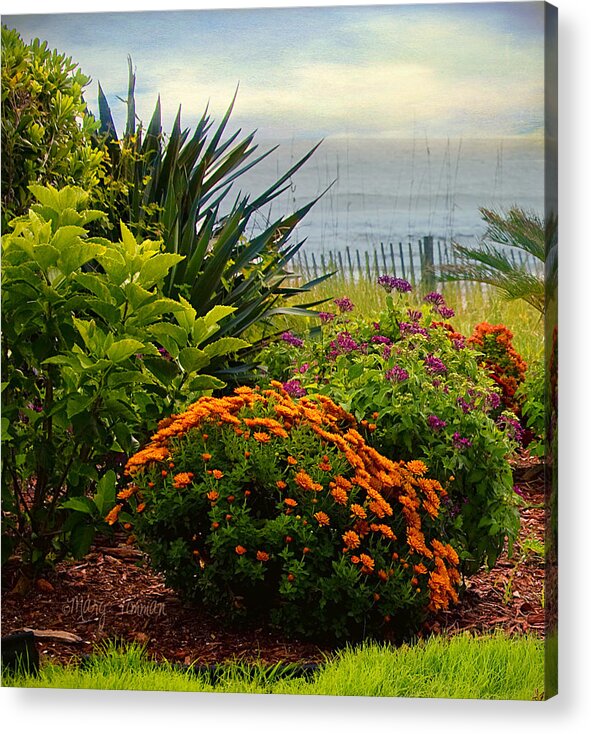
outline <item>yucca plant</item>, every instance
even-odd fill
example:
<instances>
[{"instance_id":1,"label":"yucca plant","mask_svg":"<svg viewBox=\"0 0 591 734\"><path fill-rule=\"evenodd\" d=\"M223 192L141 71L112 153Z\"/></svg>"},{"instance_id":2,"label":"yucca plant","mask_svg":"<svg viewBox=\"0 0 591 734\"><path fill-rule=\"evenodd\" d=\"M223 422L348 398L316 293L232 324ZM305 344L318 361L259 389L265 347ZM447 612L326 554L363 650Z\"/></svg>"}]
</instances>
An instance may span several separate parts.
<instances>
[{"instance_id":1,"label":"yucca plant","mask_svg":"<svg viewBox=\"0 0 591 734\"><path fill-rule=\"evenodd\" d=\"M171 271L164 285L164 295L173 298L183 295L201 316L218 304L236 307L233 318L225 321L220 336L238 336L256 324L267 323L277 314L310 315L310 308L320 302L288 307L285 300L309 290L329 274L302 285L288 266L304 241L292 241L294 229L318 199L313 200L297 211L270 222L255 236L247 237L255 215L289 187L291 177L315 152L317 145L259 196L252 199L239 191L234 197L233 187L240 177L274 150L255 156L254 133L241 138L239 130L223 140L234 104L235 96L219 125L215 129L206 109L191 135L189 129L182 129L180 107L169 137L163 134L159 97L147 130L137 122L135 108L135 77L130 58L126 127L122 138L118 137L109 105L99 83L100 136L110 159L110 172L102 204L110 214L111 224L123 219L129 222L136 235L162 238L166 251L185 256Z\"/></svg>"},{"instance_id":2,"label":"yucca plant","mask_svg":"<svg viewBox=\"0 0 591 734\"><path fill-rule=\"evenodd\" d=\"M479 210L488 227L478 246L473 248L454 243L454 248L460 259L457 264L441 266L438 277L444 281L468 281L479 282L494 286L509 300L523 299L543 315L545 309L546 291L554 292L557 282L557 217L549 216L546 222L533 213L514 207L504 214L483 208ZM517 263L514 257L516 251L534 257L533 273L525 263Z\"/></svg>"}]
</instances>

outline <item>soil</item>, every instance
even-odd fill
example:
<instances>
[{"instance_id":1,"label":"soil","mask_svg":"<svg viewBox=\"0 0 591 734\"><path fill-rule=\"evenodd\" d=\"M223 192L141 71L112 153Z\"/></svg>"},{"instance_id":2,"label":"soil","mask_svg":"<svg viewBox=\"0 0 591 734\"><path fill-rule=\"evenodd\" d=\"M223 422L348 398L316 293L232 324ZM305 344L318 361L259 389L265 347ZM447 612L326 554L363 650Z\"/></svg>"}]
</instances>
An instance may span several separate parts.
<instances>
[{"instance_id":1,"label":"soil","mask_svg":"<svg viewBox=\"0 0 591 734\"><path fill-rule=\"evenodd\" d=\"M261 624L230 628L219 618L198 607L185 605L165 584L161 576L150 571L147 560L140 551L124 544L124 539L109 546L97 544L83 560L58 563L51 575L42 579L24 596L12 594L18 571L18 560L10 561L3 568L2 591L2 636L27 628L43 632L43 636L36 635L41 661L70 662L93 651L97 645L109 639L136 641L146 645L147 651L157 659L190 664L211 665L229 660L258 661L268 664L322 662L335 648L287 638ZM545 519L543 479L534 462L525 460L515 467L515 477L524 501L521 510L521 531L511 559L505 551L491 571L483 571L469 578L458 605L429 619L421 634L472 632L476 634L501 629L509 633L531 633L543 637L545 628L544 595L544 559L537 544L543 544Z\"/></svg>"}]
</instances>

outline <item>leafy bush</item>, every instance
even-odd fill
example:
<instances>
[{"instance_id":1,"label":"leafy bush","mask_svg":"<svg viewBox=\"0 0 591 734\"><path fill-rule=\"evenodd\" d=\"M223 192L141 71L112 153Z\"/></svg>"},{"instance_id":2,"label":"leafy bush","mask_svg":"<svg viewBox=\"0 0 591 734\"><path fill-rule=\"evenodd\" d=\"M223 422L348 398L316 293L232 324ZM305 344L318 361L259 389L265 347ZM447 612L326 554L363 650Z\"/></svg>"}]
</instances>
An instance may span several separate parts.
<instances>
[{"instance_id":1,"label":"leafy bush","mask_svg":"<svg viewBox=\"0 0 591 734\"><path fill-rule=\"evenodd\" d=\"M324 396L293 401L284 390L253 390L244 386L225 398L202 397L183 413L163 421L150 443L127 462L130 484L119 493L120 503L109 513L108 522L132 523L138 541L148 552L156 569L164 572L168 583L187 599L200 600L227 616L269 616L272 623L284 630L305 635L331 634L339 637L386 628L399 636L416 627L426 609L443 609L457 599L458 559L452 547L438 539L436 530L441 500L447 495L439 483L426 477L428 469L421 461L392 462L367 445L355 428L354 419Z\"/></svg>"},{"instance_id":2,"label":"leafy bush","mask_svg":"<svg viewBox=\"0 0 591 734\"><path fill-rule=\"evenodd\" d=\"M25 216L11 221L13 232L2 237L3 306L2 311L2 357L3 361L2 454L3 538L9 552L15 542L22 544L26 563L38 566L51 554L70 551L81 556L91 544L94 521L114 502L115 480L110 474L92 498L84 496L94 488L101 470L120 468L123 457L136 449L164 412L170 413L181 400L225 383L201 373L214 357L248 346L242 339L218 339L201 348L219 329L221 320L233 312L232 307L218 307L199 319L189 303L161 297L160 283L182 256L160 252L160 243L147 240L139 244L123 223L119 242L87 237L86 227L102 213L87 209L88 195L79 188L30 187L38 201ZM83 272L91 262L96 267Z\"/></svg>"},{"instance_id":3,"label":"leafy bush","mask_svg":"<svg viewBox=\"0 0 591 734\"><path fill-rule=\"evenodd\" d=\"M481 367L476 353L465 345L465 340L445 319L454 316L439 293L428 294L423 305L410 307L408 300L409 283L384 275L380 282L389 292L386 309L375 323L355 318L353 305L348 298L336 299L337 312L319 314L322 325L320 337L307 336L303 339L289 332L264 352L261 358L269 377L280 379L285 389L293 395L304 395L309 391L322 393L353 414L361 423L368 441L384 455L405 460L419 459L428 464L431 474L445 486L449 483L443 531L449 541L459 552L464 572L473 573L485 562L491 567L503 548L506 535L511 546L518 529L511 469L507 459L516 446L512 439L515 417L504 412L496 422L494 418L500 404L500 397L494 384Z\"/></svg>"},{"instance_id":4,"label":"leafy bush","mask_svg":"<svg viewBox=\"0 0 591 734\"><path fill-rule=\"evenodd\" d=\"M492 325L486 322L481 322L475 326L472 334L467 341L468 344L482 353L485 366L494 381L500 388L504 406L509 410L516 412L520 410L519 400L516 396L517 389L523 382L527 367L525 362L512 345L513 333L502 324Z\"/></svg>"},{"instance_id":5,"label":"leafy bush","mask_svg":"<svg viewBox=\"0 0 591 734\"><path fill-rule=\"evenodd\" d=\"M93 145L91 137L99 126L87 109L82 93L89 80L67 56L49 50L46 42L42 43L37 39L30 44L25 44L17 32L2 25L2 131L1 135L2 149L1 169L2 187L2 232L7 231L7 223L15 216L25 213L33 199L28 187L29 183L45 183L59 186L77 184L88 190L98 183L104 154Z\"/></svg>"},{"instance_id":6,"label":"leafy bush","mask_svg":"<svg viewBox=\"0 0 591 734\"><path fill-rule=\"evenodd\" d=\"M545 455L546 417L546 374L543 363L539 361L529 365L525 378L517 390L516 397L521 407L522 421L526 429L530 434L530 440L527 445L530 455L541 456Z\"/></svg>"},{"instance_id":7,"label":"leafy bush","mask_svg":"<svg viewBox=\"0 0 591 734\"><path fill-rule=\"evenodd\" d=\"M295 228L317 200L311 201L293 214L279 217L262 228L253 227L253 219L267 221L263 209L290 185L291 176L313 155L315 147L259 196L252 198L234 189L241 176L273 151L255 156L254 133L240 139L240 130L225 137L234 101L216 128L206 110L192 132L181 128L180 108L169 136L163 133L159 98L148 128L136 124L134 88L135 79L130 60L127 125L122 136L118 136L106 98L99 85L99 103L101 127L99 140L104 147L107 163L106 186L103 193L110 227L117 226L120 218L129 223L136 236L162 238L166 251L183 255L185 259L170 270L163 284L163 294L174 299L183 294L201 316L217 305L232 305L236 310L234 318L223 323L221 335L240 336L247 330L279 313L307 314L307 305L286 308L285 300L308 290L314 283L302 284L290 269L290 262L303 243L291 240Z\"/></svg>"}]
</instances>

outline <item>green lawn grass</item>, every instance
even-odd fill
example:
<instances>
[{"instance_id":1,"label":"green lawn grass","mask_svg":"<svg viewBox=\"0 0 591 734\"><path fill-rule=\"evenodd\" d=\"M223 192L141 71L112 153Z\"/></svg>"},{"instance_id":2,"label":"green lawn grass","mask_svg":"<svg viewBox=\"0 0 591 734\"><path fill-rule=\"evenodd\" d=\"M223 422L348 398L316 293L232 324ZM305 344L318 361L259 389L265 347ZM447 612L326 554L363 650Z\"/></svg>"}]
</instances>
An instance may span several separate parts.
<instances>
[{"instance_id":1,"label":"green lawn grass","mask_svg":"<svg viewBox=\"0 0 591 734\"><path fill-rule=\"evenodd\" d=\"M84 666L60 666L49 664L43 666L38 677L4 676L3 685L36 688L63 688L117 690L144 690L346 696L460 698L529 700L542 699L544 687L544 642L532 636L509 637L500 633L477 638L466 634L452 637L438 637L397 648L384 644L370 643L345 648L309 677L291 677L280 674L277 668L248 668L240 664L228 665L214 682L207 674L191 674L169 664L157 664L149 660L138 646L117 647L112 645L89 659Z\"/></svg>"}]
</instances>

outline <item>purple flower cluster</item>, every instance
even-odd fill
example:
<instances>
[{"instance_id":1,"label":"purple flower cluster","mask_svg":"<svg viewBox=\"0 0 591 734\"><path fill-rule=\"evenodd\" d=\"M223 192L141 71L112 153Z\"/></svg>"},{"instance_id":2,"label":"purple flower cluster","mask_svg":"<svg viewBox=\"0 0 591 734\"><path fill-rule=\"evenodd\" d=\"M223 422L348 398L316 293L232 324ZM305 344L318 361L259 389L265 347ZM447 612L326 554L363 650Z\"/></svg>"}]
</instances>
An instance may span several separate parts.
<instances>
[{"instance_id":1,"label":"purple flower cluster","mask_svg":"<svg viewBox=\"0 0 591 734\"><path fill-rule=\"evenodd\" d=\"M430 336L425 328L421 327L415 322L400 322L399 325L400 332L402 336L420 334L426 337Z\"/></svg>"},{"instance_id":2,"label":"purple flower cluster","mask_svg":"<svg viewBox=\"0 0 591 734\"><path fill-rule=\"evenodd\" d=\"M461 350L465 348L465 339L462 335L462 337L452 339L452 343L453 347L457 350Z\"/></svg>"},{"instance_id":3,"label":"purple flower cluster","mask_svg":"<svg viewBox=\"0 0 591 734\"><path fill-rule=\"evenodd\" d=\"M328 353L328 356L333 359L342 354L346 354L353 351L359 350L360 346L351 335L349 332L344 331L339 333L336 339L330 342L330 349Z\"/></svg>"},{"instance_id":4,"label":"purple flower cluster","mask_svg":"<svg viewBox=\"0 0 591 734\"><path fill-rule=\"evenodd\" d=\"M436 292L431 292L424 297L424 301L434 306L434 309L442 318L447 319L451 318L456 315L454 310L446 305L444 298L442 295Z\"/></svg>"},{"instance_id":5,"label":"purple flower cluster","mask_svg":"<svg viewBox=\"0 0 591 734\"><path fill-rule=\"evenodd\" d=\"M497 392L489 392L486 397L489 407L493 410L497 409L501 403L501 399Z\"/></svg>"},{"instance_id":6,"label":"purple flower cluster","mask_svg":"<svg viewBox=\"0 0 591 734\"><path fill-rule=\"evenodd\" d=\"M306 373L309 369L310 367L309 363L304 363L296 370L301 374L302 374Z\"/></svg>"},{"instance_id":7,"label":"purple flower cluster","mask_svg":"<svg viewBox=\"0 0 591 734\"><path fill-rule=\"evenodd\" d=\"M379 344L383 344L390 345L392 340L388 337L380 335L373 335L375 336L371 337L371 342Z\"/></svg>"},{"instance_id":8,"label":"purple flower cluster","mask_svg":"<svg viewBox=\"0 0 591 734\"><path fill-rule=\"evenodd\" d=\"M393 382L401 382L407 380L410 374L403 368L397 365L396 365L385 372L385 378Z\"/></svg>"},{"instance_id":9,"label":"purple flower cluster","mask_svg":"<svg viewBox=\"0 0 591 734\"><path fill-rule=\"evenodd\" d=\"M445 306L445 301L442 295L436 292L429 292L424 298L424 302L429 303L437 307L441 306Z\"/></svg>"},{"instance_id":10,"label":"purple flower cluster","mask_svg":"<svg viewBox=\"0 0 591 734\"><path fill-rule=\"evenodd\" d=\"M300 347L304 344L303 340L295 336L289 331L282 333L282 340L287 343L291 345L296 347Z\"/></svg>"},{"instance_id":11,"label":"purple flower cluster","mask_svg":"<svg viewBox=\"0 0 591 734\"><path fill-rule=\"evenodd\" d=\"M434 431L438 431L443 428L447 425L446 421L442 420L438 416L434 415L430 415L427 420L428 424Z\"/></svg>"},{"instance_id":12,"label":"purple flower cluster","mask_svg":"<svg viewBox=\"0 0 591 734\"><path fill-rule=\"evenodd\" d=\"M354 309L354 305L351 300L347 297L343 297L341 298L337 298L333 301L338 308L341 313L349 312Z\"/></svg>"},{"instance_id":13,"label":"purple flower cluster","mask_svg":"<svg viewBox=\"0 0 591 734\"><path fill-rule=\"evenodd\" d=\"M453 443L455 448L460 450L463 449L468 448L472 446L472 442L468 439L461 436L458 431L453 434Z\"/></svg>"},{"instance_id":14,"label":"purple flower cluster","mask_svg":"<svg viewBox=\"0 0 591 734\"><path fill-rule=\"evenodd\" d=\"M334 320L336 316L334 313L326 312L319 312L318 315L322 323L329 323Z\"/></svg>"},{"instance_id":15,"label":"purple flower cluster","mask_svg":"<svg viewBox=\"0 0 591 734\"><path fill-rule=\"evenodd\" d=\"M300 380L296 379L293 379L283 383L283 388L290 396L295 397L301 397L306 395L306 390L302 386Z\"/></svg>"},{"instance_id":16,"label":"purple flower cluster","mask_svg":"<svg viewBox=\"0 0 591 734\"><path fill-rule=\"evenodd\" d=\"M474 409L474 404L470 402L468 402L461 396L457 398L457 402L465 414L469 413L470 411Z\"/></svg>"},{"instance_id":17,"label":"purple flower cluster","mask_svg":"<svg viewBox=\"0 0 591 734\"><path fill-rule=\"evenodd\" d=\"M378 284L383 287L389 293L395 290L399 292L410 292L412 289L411 284L406 280L389 275L383 275L378 278Z\"/></svg>"},{"instance_id":18,"label":"purple flower cluster","mask_svg":"<svg viewBox=\"0 0 591 734\"><path fill-rule=\"evenodd\" d=\"M374 330L379 331L380 329L380 324L377 322L373 322L373 326Z\"/></svg>"},{"instance_id":19,"label":"purple flower cluster","mask_svg":"<svg viewBox=\"0 0 591 734\"><path fill-rule=\"evenodd\" d=\"M500 427L507 431L508 436L517 443L521 445L524 435L524 431L518 420L508 417L510 416L502 415L497 422Z\"/></svg>"},{"instance_id":20,"label":"purple flower cluster","mask_svg":"<svg viewBox=\"0 0 591 734\"><path fill-rule=\"evenodd\" d=\"M451 318L455 316L455 312L452 308L445 306L441 306L436 309L441 317L445 319L447 319Z\"/></svg>"},{"instance_id":21,"label":"purple flower cluster","mask_svg":"<svg viewBox=\"0 0 591 734\"><path fill-rule=\"evenodd\" d=\"M419 310L408 308L407 310L407 314L410 321L416 322L420 321L423 315L421 311Z\"/></svg>"},{"instance_id":22,"label":"purple flower cluster","mask_svg":"<svg viewBox=\"0 0 591 734\"><path fill-rule=\"evenodd\" d=\"M424 364L427 370L433 374L444 373L448 370L445 365L439 358L429 355L424 359Z\"/></svg>"}]
</instances>

